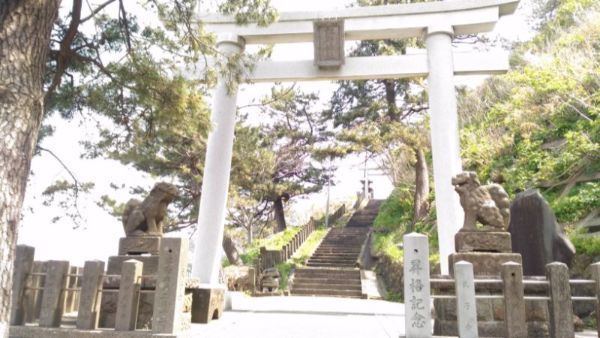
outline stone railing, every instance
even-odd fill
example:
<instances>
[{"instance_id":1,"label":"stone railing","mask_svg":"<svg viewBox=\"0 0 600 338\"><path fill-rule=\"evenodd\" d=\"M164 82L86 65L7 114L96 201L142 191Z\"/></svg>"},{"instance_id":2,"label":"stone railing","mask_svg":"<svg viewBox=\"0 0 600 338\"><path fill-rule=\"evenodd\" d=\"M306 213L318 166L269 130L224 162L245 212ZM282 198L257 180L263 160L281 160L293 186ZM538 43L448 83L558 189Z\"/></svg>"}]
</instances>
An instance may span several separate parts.
<instances>
[{"instance_id":1,"label":"stone railing","mask_svg":"<svg viewBox=\"0 0 600 338\"><path fill-rule=\"evenodd\" d=\"M430 278L428 241L426 236L413 233L404 236L404 288L406 337L432 337L432 327L431 300L438 301L436 305L436 325L456 324L459 337L474 337L487 334L479 332L483 320L480 306L489 307L486 301L498 302L488 311L495 312L495 323L499 325L496 336L509 337L525 337L532 336L528 329L528 320L531 315L546 321L550 337L574 337L573 310L573 302L595 302L596 314L600 313L600 262L591 265L593 280L569 280L568 267L563 263L555 262L546 265L546 277L532 278L524 278L521 264L512 262L502 264L499 278L495 277L483 278L475 277L472 264L465 261L455 262L454 267L454 277ZM593 287L595 296L573 296L570 289L575 285L584 285ZM543 303L543 311L534 311L531 302ZM528 288L536 288L539 294L532 296L524 294ZM451 314L452 318L439 318L445 314ZM437 294L431 295L431 289L435 289Z\"/></svg>"},{"instance_id":2,"label":"stone railing","mask_svg":"<svg viewBox=\"0 0 600 338\"><path fill-rule=\"evenodd\" d=\"M317 227L316 221L312 218L304 225L300 229L289 242L277 250L269 250L264 246L260 248L260 252L257 263L257 271L261 272L268 268L271 268L290 259L297 250ZM345 205L341 205L334 213L329 216L328 224L333 224L343 216L346 212Z\"/></svg>"},{"instance_id":3,"label":"stone railing","mask_svg":"<svg viewBox=\"0 0 600 338\"><path fill-rule=\"evenodd\" d=\"M121 274L111 275L105 273L105 263L101 261L86 261L83 269L71 267L68 261L50 261L43 263L34 262L34 247L19 245L16 251L12 291L13 297L10 321L10 336L21 337L71 336L70 330L94 331L99 329L99 322L103 293L116 292L118 296L114 328L102 328L104 336L118 336L120 331L135 331L140 305L139 299L143 293L152 293L155 299L152 310L152 330L137 330L136 334L174 334L187 328L184 316L184 291L187 274L187 239L175 238L163 238L161 245L156 275L142 275L143 262L133 259L123 261ZM63 322L64 313L78 311L74 325ZM119 289L105 289L105 284L118 281ZM36 321L39 325L25 325Z\"/></svg>"}]
</instances>

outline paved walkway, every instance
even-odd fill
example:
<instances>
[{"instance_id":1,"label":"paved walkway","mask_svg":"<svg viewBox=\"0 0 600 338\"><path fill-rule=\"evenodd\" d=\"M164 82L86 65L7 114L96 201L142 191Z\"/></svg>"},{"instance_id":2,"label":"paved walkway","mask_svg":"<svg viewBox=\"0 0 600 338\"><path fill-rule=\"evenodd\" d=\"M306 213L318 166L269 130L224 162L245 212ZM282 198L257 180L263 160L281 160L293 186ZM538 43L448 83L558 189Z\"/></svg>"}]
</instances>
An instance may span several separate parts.
<instances>
[{"instance_id":1,"label":"paved walkway","mask_svg":"<svg viewBox=\"0 0 600 338\"><path fill-rule=\"evenodd\" d=\"M399 337L404 334L404 305L380 300L370 300L328 297L293 296L285 297L260 297L252 298L235 292L232 298L232 309L225 312L222 318L205 325L192 325L191 337L222 338L333 338L341 337L360 338ZM597 337L595 332L587 331L575 334L577 338L586 338Z\"/></svg>"},{"instance_id":2,"label":"paved walkway","mask_svg":"<svg viewBox=\"0 0 600 338\"><path fill-rule=\"evenodd\" d=\"M326 297L304 297L300 296L280 297L264 297L252 298L237 294L232 298L232 310L226 311L220 320L214 321L206 325L193 325L192 336L216 338L236 337L283 338L309 337L314 338L354 337L358 338L399 337L404 331L404 322L403 318L404 308L402 304L378 300L369 300Z\"/></svg>"}]
</instances>

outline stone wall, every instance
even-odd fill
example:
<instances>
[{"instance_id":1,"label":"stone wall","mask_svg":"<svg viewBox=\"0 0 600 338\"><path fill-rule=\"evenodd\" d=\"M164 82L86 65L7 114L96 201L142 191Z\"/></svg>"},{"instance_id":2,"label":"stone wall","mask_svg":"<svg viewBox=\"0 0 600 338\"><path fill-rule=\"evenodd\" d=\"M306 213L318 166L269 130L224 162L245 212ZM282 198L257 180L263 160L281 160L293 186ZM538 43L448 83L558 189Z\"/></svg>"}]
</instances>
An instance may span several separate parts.
<instances>
[{"instance_id":1,"label":"stone wall","mask_svg":"<svg viewBox=\"0 0 600 338\"><path fill-rule=\"evenodd\" d=\"M403 266L401 262L394 261L388 256L383 255L378 258L376 268L376 272L383 282L385 286L388 293L394 295L399 295L402 299L403 291Z\"/></svg>"}]
</instances>

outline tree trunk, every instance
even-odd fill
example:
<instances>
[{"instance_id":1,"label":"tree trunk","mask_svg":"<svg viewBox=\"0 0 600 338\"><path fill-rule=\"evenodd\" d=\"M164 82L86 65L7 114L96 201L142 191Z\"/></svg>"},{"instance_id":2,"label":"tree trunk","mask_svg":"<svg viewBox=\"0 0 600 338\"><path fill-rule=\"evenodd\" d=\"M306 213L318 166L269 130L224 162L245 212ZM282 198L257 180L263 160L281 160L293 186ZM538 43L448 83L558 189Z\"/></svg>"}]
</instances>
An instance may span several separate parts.
<instances>
[{"instance_id":1,"label":"tree trunk","mask_svg":"<svg viewBox=\"0 0 600 338\"><path fill-rule=\"evenodd\" d=\"M29 171L43 114L43 80L51 31L57 16L60 0L1 0L0 5L0 180L0 338L8 337L8 327L14 251L16 243L18 225Z\"/></svg>"},{"instance_id":2,"label":"tree trunk","mask_svg":"<svg viewBox=\"0 0 600 338\"><path fill-rule=\"evenodd\" d=\"M223 241L222 245L227 257L230 264L235 265L242 265L242 262L235 244L229 234L225 233L223 237Z\"/></svg>"},{"instance_id":3,"label":"tree trunk","mask_svg":"<svg viewBox=\"0 0 600 338\"><path fill-rule=\"evenodd\" d=\"M413 225L427 214L429 207L428 203L429 185L428 169L427 164L423 150L420 148L415 148L416 161L415 168L415 191L414 198L413 219L412 223ZM413 229L408 229L412 231Z\"/></svg>"},{"instance_id":4,"label":"tree trunk","mask_svg":"<svg viewBox=\"0 0 600 338\"><path fill-rule=\"evenodd\" d=\"M253 241L253 224L251 223L247 225L247 233L248 237L247 237L249 246Z\"/></svg>"},{"instance_id":5,"label":"tree trunk","mask_svg":"<svg viewBox=\"0 0 600 338\"><path fill-rule=\"evenodd\" d=\"M274 205L274 214L277 226L277 232L285 231L287 227L285 217L283 203L283 196L280 196L275 200Z\"/></svg>"}]
</instances>

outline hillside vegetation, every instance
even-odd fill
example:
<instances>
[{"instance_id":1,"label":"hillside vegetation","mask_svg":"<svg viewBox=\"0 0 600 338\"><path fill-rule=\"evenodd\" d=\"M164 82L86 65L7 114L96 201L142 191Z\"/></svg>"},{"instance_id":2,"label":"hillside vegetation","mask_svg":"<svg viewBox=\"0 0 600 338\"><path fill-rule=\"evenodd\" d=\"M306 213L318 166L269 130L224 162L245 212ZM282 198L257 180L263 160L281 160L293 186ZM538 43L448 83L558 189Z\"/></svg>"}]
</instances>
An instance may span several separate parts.
<instances>
[{"instance_id":1,"label":"hillside vegetation","mask_svg":"<svg viewBox=\"0 0 600 338\"><path fill-rule=\"evenodd\" d=\"M502 184L513 199L518 192L537 187L548 200L560 223L565 226L579 251L591 255L600 255L600 237L583 238L572 227L591 212L600 207L600 121L597 117L600 113L600 3L592 0L567 0L557 2L556 7L547 7L537 34L531 41L514 46L511 56L511 71L503 75L491 77L476 89L459 88L460 135L464 170L477 171L482 182L494 182ZM383 206L374 226L386 232L376 239L376 247L380 252L398 258L399 252L396 247L411 220L412 203L410 182L398 187ZM418 231L435 234L435 216L432 209L429 216L415 226Z\"/></svg>"}]
</instances>

